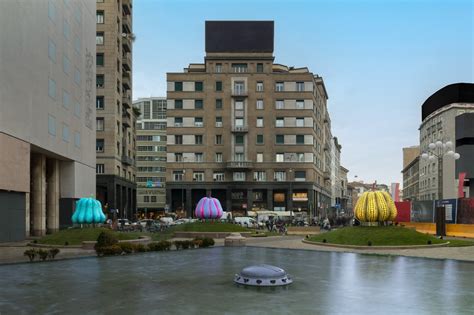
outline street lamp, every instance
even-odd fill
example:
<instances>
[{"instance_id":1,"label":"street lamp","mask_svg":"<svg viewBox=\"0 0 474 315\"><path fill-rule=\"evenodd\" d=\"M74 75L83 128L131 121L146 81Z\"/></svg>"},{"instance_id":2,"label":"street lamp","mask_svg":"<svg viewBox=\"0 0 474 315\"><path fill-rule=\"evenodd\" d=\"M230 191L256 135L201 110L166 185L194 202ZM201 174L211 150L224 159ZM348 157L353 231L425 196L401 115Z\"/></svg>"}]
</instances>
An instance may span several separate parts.
<instances>
[{"instance_id":1,"label":"street lamp","mask_svg":"<svg viewBox=\"0 0 474 315\"><path fill-rule=\"evenodd\" d=\"M291 167L289 170L290 177L289 175L290 186L290 190L289 197L291 201L291 208L289 209L290 211L290 224L292 223L293 217L292 212L294 207L293 206L293 198L292 181L294 177L292 178L293 169Z\"/></svg>"}]
</instances>

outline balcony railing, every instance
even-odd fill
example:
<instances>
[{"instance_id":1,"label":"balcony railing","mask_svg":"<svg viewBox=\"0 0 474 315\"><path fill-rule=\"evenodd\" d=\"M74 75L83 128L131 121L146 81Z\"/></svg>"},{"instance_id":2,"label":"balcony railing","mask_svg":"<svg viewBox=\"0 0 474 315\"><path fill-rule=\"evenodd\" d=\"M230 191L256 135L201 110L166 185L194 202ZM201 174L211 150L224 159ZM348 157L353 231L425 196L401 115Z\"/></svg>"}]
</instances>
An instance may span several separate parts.
<instances>
[{"instance_id":1,"label":"balcony railing","mask_svg":"<svg viewBox=\"0 0 474 315\"><path fill-rule=\"evenodd\" d=\"M238 169L248 169L253 167L253 162L251 161L228 161L227 164L227 168Z\"/></svg>"},{"instance_id":2,"label":"balcony railing","mask_svg":"<svg viewBox=\"0 0 474 315\"><path fill-rule=\"evenodd\" d=\"M122 83L123 87L127 90L131 89L131 80L130 73L127 71L126 71L122 73Z\"/></svg>"},{"instance_id":3,"label":"balcony railing","mask_svg":"<svg viewBox=\"0 0 474 315\"><path fill-rule=\"evenodd\" d=\"M329 171L325 170L324 172L323 170L323 177L326 181L327 180L331 178L331 175Z\"/></svg>"},{"instance_id":4,"label":"balcony railing","mask_svg":"<svg viewBox=\"0 0 474 315\"><path fill-rule=\"evenodd\" d=\"M122 56L122 64L123 68L127 71L130 71L131 69L132 62L131 61L130 53L124 53Z\"/></svg>"},{"instance_id":5,"label":"balcony railing","mask_svg":"<svg viewBox=\"0 0 474 315\"><path fill-rule=\"evenodd\" d=\"M131 121L131 117L129 113L128 112L124 112L122 115L122 122L125 127L130 127L132 125Z\"/></svg>"},{"instance_id":6,"label":"balcony railing","mask_svg":"<svg viewBox=\"0 0 474 315\"><path fill-rule=\"evenodd\" d=\"M130 108L131 102L131 100L130 95L128 91L124 91L126 92L123 92L122 100L122 104L126 110L127 109Z\"/></svg>"},{"instance_id":7,"label":"balcony railing","mask_svg":"<svg viewBox=\"0 0 474 315\"><path fill-rule=\"evenodd\" d=\"M232 132L242 133L244 132L248 132L248 126L232 126Z\"/></svg>"},{"instance_id":8,"label":"balcony railing","mask_svg":"<svg viewBox=\"0 0 474 315\"><path fill-rule=\"evenodd\" d=\"M247 89L234 89L236 88L232 89L232 96L247 96L248 94L248 93Z\"/></svg>"},{"instance_id":9,"label":"balcony railing","mask_svg":"<svg viewBox=\"0 0 474 315\"><path fill-rule=\"evenodd\" d=\"M130 166L134 165L134 161L133 158L129 157L125 155L122 155L121 159L123 164L130 165Z\"/></svg>"}]
</instances>

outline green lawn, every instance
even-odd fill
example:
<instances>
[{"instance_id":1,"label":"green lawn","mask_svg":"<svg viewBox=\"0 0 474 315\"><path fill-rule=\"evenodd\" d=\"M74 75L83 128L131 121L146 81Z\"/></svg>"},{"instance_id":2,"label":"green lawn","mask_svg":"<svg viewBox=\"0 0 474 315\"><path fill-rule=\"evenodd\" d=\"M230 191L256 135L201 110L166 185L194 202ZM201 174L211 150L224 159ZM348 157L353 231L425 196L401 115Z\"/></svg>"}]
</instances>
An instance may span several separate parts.
<instances>
[{"instance_id":1,"label":"green lawn","mask_svg":"<svg viewBox=\"0 0 474 315\"><path fill-rule=\"evenodd\" d=\"M64 245L66 241L70 245L81 245L82 241L96 241L100 233L109 229L103 228L77 228L73 229L68 229L59 231L53 234L47 235L38 240L38 243L43 244L60 245ZM133 232L113 232L119 240L135 239L144 234L145 233Z\"/></svg>"},{"instance_id":2,"label":"green lawn","mask_svg":"<svg viewBox=\"0 0 474 315\"><path fill-rule=\"evenodd\" d=\"M466 240L450 239L446 239L451 243L447 246L452 247L470 246L474 246L474 241L470 240Z\"/></svg>"},{"instance_id":3,"label":"green lawn","mask_svg":"<svg viewBox=\"0 0 474 315\"><path fill-rule=\"evenodd\" d=\"M241 226L230 223L212 222L208 221L206 222L200 222L188 223L175 226L169 229L173 231L177 231L201 232L249 232L254 231Z\"/></svg>"},{"instance_id":4,"label":"green lawn","mask_svg":"<svg viewBox=\"0 0 474 315\"><path fill-rule=\"evenodd\" d=\"M427 245L428 240L431 240L432 244L446 243L446 240L441 240L429 235L417 232L414 230L401 227L390 226L382 227L365 227L359 226L357 227L349 227L343 228L313 236L309 238L310 241L323 242L324 238L328 244L329 243L347 245L352 245L367 246L370 240L373 246L393 246L416 245Z\"/></svg>"}]
</instances>

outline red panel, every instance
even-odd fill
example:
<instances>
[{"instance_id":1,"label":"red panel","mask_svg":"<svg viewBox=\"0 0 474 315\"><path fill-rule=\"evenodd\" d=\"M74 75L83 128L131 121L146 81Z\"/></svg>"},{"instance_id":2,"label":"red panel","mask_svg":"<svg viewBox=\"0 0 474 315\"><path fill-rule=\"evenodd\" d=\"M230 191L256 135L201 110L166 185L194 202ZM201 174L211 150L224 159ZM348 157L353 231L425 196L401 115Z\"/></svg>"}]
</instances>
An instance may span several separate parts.
<instances>
[{"instance_id":1,"label":"red panel","mask_svg":"<svg viewBox=\"0 0 474 315\"><path fill-rule=\"evenodd\" d=\"M408 201L404 201L402 202L395 202L395 205L397 209L397 216L396 221L399 222L410 222L410 215L411 203Z\"/></svg>"}]
</instances>

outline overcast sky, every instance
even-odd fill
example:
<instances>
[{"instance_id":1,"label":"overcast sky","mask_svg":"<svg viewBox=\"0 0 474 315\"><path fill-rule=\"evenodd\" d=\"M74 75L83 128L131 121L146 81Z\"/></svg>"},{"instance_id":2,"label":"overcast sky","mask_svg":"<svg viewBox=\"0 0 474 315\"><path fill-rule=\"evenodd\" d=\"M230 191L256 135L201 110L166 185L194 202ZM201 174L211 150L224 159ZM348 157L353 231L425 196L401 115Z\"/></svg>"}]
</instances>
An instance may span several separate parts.
<instances>
[{"instance_id":1,"label":"overcast sky","mask_svg":"<svg viewBox=\"0 0 474 315\"><path fill-rule=\"evenodd\" d=\"M134 45L134 76L133 97L166 96L166 72L179 72L190 63L204 62L204 24L206 20L275 20L275 62L296 67L308 67L310 71L323 77L329 95L328 106L332 122L332 131L342 145L341 164L350 170L349 181L353 180L355 175L366 182L392 183L402 181L402 147L418 144L421 118L421 104L432 94L446 85L458 82L474 82L474 1L465 0L425 1L416 0L398 1L374 1L256 0L225 1L221 0L140 0L134 2L134 31L136 38Z\"/></svg>"}]
</instances>

